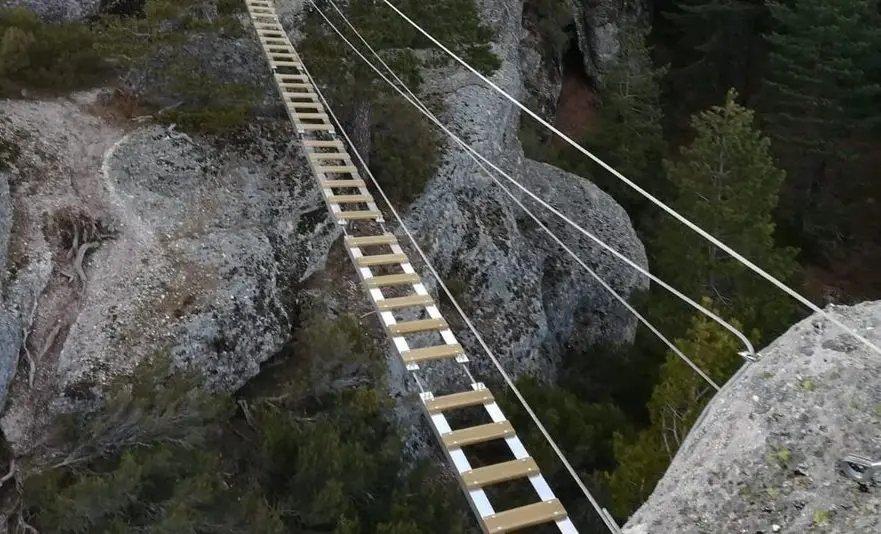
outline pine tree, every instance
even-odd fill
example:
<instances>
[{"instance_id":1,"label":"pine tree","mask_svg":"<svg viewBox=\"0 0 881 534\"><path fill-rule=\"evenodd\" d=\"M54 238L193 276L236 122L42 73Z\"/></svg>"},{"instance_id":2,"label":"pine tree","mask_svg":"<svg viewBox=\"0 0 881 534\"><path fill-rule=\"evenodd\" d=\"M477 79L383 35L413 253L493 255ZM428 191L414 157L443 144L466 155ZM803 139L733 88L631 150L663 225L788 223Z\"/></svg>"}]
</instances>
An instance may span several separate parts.
<instances>
[{"instance_id":1,"label":"pine tree","mask_svg":"<svg viewBox=\"0 0 881 534\"><path fill-rule=\"evenodd\" d=\"M763 0L681 0L674 3L674 8L662 15L672 23L676 38L672 58L675 66L671 73L673 103L686 114L708 107L724 98L725 91L732 87L748 99L751 95L757 82L756 77L764 58L765 45L762 36L768 26L769 14Z\"/></svg>"},{"instance_id":2,"label":"pine tree","mask_svg":"<svg viewBox=\"0 0 881 534\"><path fill-rule=\"evenodd\" d=\"M666 67L654 68L646 41L648 29L636 27L623 29L619 39L620 46L618 58L606 74L603 88L600 94L600 104L592 134L588 140L589 145L597 148L604 160L636 183L654 193L662 188L658 181L657 173L664 149L659 80L666 74ZM604 170L595 174L592 179L633 213L639 212L646 202L640 195Z\"/></svg>"},{"instance_id":3,"label":"pine tree","mask_svg":"<svg viewBox=\"0 0 881 534\"><path fill-rule=\"evenodd\" d=\"M796 3L769 3L776 29L768 38L771 48L763 98L768 130L790 173L783 219L793 223L793 231L813 239L834 235L842 217L847 217L835 196L855 178L844 166L853 154L856 139L881 123L881 109L878 105L881 88L870 80L869 70L877 64L881 41L881 31L875 2L868 0L802 0Z\"/></svg>"},{"instance_id":4,"label":"pine tree","mask_svg":"<svg viewBox=\"0 0 881 534\"><path fill-rule=\"evenodd\" d=\"M770 142L754 125L754 113L735 102L736 92L728 92L725 103L693 117L692 124L697 136L690 146L684 147L678 160L665 162L669 178L677 190L672 207L742 254L781 279L790 279L796 269L794 249L775 247L772 216L785 173L776 167L769 152ZM767 334L788 323L794 309L788 297L771 290L765 281L697 234L684 228L676 221L666 218L652 245L656 251L656 272L675 287L692 296L712 295L725 312L741 321L750 330L757 328Z\"/></svg>"},{"instance_id":5,"label":"pine tree","mask_svg":"<svg viewBox=\"0 0 881 534\"><path fill-rule=\"evenodd\" d=\"M614 448L617 466L607 477L613 512L617 517L626 517L648 497L714 392L711 386L680 358L671 352L661 367L659 381L648 404L651 426L630 440L620 434L616 436ZM741 348L738 340L716 323L701 314L692 318L691 325L683 339L677 339L675 345L717 383L724 383L736 370L742 361L737 353ZM712 302L705 298L703 304L712 310ZM735 328L740 325L732 319Z\"/></svg>"}]
</instances>

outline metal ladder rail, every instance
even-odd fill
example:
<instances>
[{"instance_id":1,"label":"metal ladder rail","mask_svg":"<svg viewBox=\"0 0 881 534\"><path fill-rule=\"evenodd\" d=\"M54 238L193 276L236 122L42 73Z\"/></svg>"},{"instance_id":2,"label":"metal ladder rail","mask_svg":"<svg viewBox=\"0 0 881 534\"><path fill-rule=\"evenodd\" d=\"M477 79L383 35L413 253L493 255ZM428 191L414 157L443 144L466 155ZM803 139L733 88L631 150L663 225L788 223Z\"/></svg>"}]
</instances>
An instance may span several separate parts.
<instances>
[{"instance_id":1,"label":"metal ladder rail","mask_svg":"<svg viewBox=\"0 0 881 534\"><path fill-rule=\"evenodd\" d=\"M468 390L436 397L430 392L421 393L422 406L430 425L446 456L456 469L460 484L485 533L501 533L552 522L565 534L578 534L576 529L490 392L481 382L473 382ZM290 118L295 127L334 221L345 226L351 221L383 222L382 215L353 162L343 142L339 139L297 53L280 23L271 0L246 0L248 11ZM407 370L413 374L424 364L448 358L467 365L467 357L394 235L389 233L375 233L367 235L346 237L344 245L371 299ZM483 488L527 477L540 499L534 503L499 512L491 504ZM462 449L467 446L503 439L513 455L514 460L473 469ZM482 405L493 422L453 431L444 414L450 411ZM438 333L445 343L423 348L411 348L405 336L429 332ZM394 311L420 309L429 319L397 322ZM412 294L402 297L386 297L382 288L410 286ZM401 273L375 275L372 268L397 268ZM365 254L364 248L388 247L391 252L380 254ZM336 190L358 191L345 194Z\"/></svg>"}]
</instances>

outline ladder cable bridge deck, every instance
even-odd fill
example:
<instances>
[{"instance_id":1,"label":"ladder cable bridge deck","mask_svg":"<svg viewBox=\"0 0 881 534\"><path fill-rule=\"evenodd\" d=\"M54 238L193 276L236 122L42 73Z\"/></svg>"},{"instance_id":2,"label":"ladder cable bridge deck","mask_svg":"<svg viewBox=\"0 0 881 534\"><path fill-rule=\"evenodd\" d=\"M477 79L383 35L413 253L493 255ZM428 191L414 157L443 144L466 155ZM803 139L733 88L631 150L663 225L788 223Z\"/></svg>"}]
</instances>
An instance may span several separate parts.
<instances>
[{"instance_id":1,"label":"ladder cable bridge deck","mask_svg":"<svg viewBox=\"0 0 881 534\"><path fill-rule=\"evenodd\" d=\"M483 531L487 533L501 533L553 522L563 534L578 532L514 429L485 385L472 379L459 392L435 396L420 383L416 374L422 366L445 359L467 365L468 357L425 287L395 235L385 230L383 216L339 134L318 90L283 28L271 0L246 0L247 9L289 117L293 124L332 218L345 229L344 246L374 306L404 365L420 386L422 408L441 447L454 470ZM498 512L490 502L484 488L526 478L538 495L534 503ZM473 469L463 448L502 439L513 455L513 460ZM491 423L453 430L446 417L448 413L481 405L490 417ZM406 337L415 334L436 336L437 344L428 347L412 348ZM399 321L395 314L420 311L423 319Z\"/></svg>"}]
</instances>

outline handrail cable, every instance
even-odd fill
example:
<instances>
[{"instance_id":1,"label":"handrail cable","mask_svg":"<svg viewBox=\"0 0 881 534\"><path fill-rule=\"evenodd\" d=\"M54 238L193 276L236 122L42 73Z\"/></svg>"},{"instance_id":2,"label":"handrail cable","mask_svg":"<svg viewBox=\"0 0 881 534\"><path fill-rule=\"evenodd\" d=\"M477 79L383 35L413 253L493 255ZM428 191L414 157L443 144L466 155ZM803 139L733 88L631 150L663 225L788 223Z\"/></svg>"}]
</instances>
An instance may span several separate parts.
<instances>
[{"instance_id":1,"label":"handrail cable","mask_svg":"<svg viewBox=\"0 0 881 534\"><path fill-rule=\"evenodd\" d=\"M592 269L506 187L487 168L483 163L470 152L465 151L484 173L518 206L573 259L586 271L609 293L629 311L647 328L654 334L673 352L688 365L717 392L721 387L629 303L626 299L619 294L600 276ZM436 118L433 114L384 60L353 25L333 0L327 0L344 22L374 56L409 95L423 113Z\"/></svg>"},{"instance_id":2,"label":"handrail cable","mask_svg":"<svg viewBox=\"0 0 881 534\"><path fill-rule=\"evenodd\" d=\"M611 532L615 532L608 523L602 507L598 503L568 460L565 455L548 432L486 342L446 285L437 271L410 231L369 168L359 151L351 141L347 133L326 100L309 72L304 68L304 72L312 82L331 119L337 126L351 148L355 156L374 185L400 226L430 272L451 302L505 381L529 415L595 510ZM325 21L344 39L345 38L314 2L309 0ZM347 44L357 52L352 43L346 40ZM362 55L362 59L370 65L374 66Z\"/></svg>"},{"instance_id":3,"label":"handrail cable","mask_svg":"<svg viewBox=\"0 0 881 534\"><path fill-rule=\"evenodd\" d=\"M738 338L744 345L746 350L740 353L746 360L755 361L758 357L752 344L744 334L717 314L697 302L647 270L600 239L546 202L520 183L509 174L466 143L448 128L433 115L420 108L416 103L381 72L344 36L328 19L328 23L343 40L347 44L381 77L388 83L405 99L464 149L479 159L538 203L565 221L579 232L627 264L703 314L710 318ZM316 7L319 13L327 20L325 15ZM314 7L314 0L309 0Z\"/></svg>"},{"instance_id":4,"label":"handrail cable","mask_svg":"<svg viewBox=\"0 0 881 534\"><path fill-rule=\"evenodd\" d=\"M881 348L810 301L721 241L643 189L542 118L474 68L431 35L418 24L404 14L388 0L381 0L407 22L450 56L511 102L580 152L608 171L613 175L695 232L730 255L744 265L803 305L809 308L857 339L881 356Z\"/></svg>"}]
</instances>

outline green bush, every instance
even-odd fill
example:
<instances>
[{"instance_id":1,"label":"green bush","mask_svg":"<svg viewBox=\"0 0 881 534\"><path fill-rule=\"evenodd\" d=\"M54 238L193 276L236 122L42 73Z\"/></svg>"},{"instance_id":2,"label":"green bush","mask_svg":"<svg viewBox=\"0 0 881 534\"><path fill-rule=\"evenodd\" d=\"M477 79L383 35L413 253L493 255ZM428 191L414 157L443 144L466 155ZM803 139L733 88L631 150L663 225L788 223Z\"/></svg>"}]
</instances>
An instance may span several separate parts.
<instances>
[{"instance_id":1,"label":"green bush","mask_svg":"<svg viewBox=\"0 0 881 534\"><path fill-rule=\"evenodd\" d=\"M183 373L168 377L167 360L139 367L133 376L116 380L108 392L106 408L86 421L77 418L62 425L67 439L77 441L63 461L41 468L21 468L21 518L39 531L60 534L110 533L193 534L239 533L280 534L287 532L453 534L468 532L469 516L455 485L442 482L433 464L419 461L410 470L404 462L401 435L390 413L394 402L382 384L383 368L362 365L365 359L382 361L351 316L335 321L311 318L295 335L290 359L295 372L319 372L324 380L291 381L283 386L295 390L271 400L252 399L238 415L230 418L228 395L211 395L198 389L196 377ZM350 361L358 368L358 381L333 381ZM272 374L284 373L276 366Z\"/></svg>"},{"instance_id":2,"label":"green bush","mask_svg":"<svg viewBox=\"0 0 881 534\"><path fill-rule=\"evenodd\" d=\"M109 74L110 69L96 48L96 35L84 24L75 22L53 25L45 24L32 12L24 8L0 8L0 96L8 97L20 95L23 89L42 91L67 91L84 87L94 83Z\"/></svg>"},{"instance_id":3,"label":"green bush","mask_svg":"<svg viewBox=\"0 0 881 534\"><path fill-rule=\"evenodd\" d=\"M402 106L390 97L384 97L376 106L375 114L377 118L372 133L370 160L370 166L385 191L393 202L408 203L421 193L427 183L436 172L440 161L440 135L420 112L409 106Z\"/></svg>"}]
</instances>

